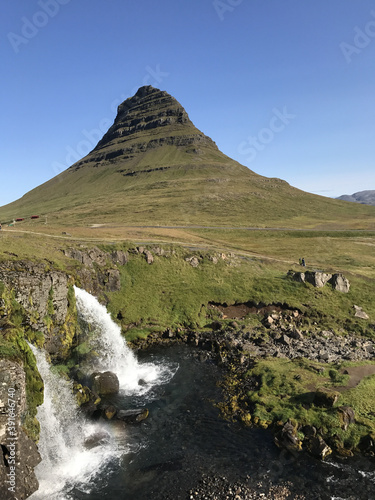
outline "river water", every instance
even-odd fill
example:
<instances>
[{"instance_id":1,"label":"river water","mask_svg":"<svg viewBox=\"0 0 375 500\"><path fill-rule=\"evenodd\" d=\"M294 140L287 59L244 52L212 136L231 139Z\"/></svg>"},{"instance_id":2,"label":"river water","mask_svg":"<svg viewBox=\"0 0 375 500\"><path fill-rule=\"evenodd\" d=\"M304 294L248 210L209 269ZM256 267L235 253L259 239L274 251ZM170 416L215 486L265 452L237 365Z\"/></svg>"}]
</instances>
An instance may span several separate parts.
<instances>
[{"instance_id":1,"label":"river water","mask_svg":"<svg viewBox=\"0 0 375 500\"><path fill-rule=\"evenodd\" d=\"M220 375L219 368L210 362L200 360L200 353L186 346L172 346L141 353L140 362L152 363L157 362L173 368L178 364L178 370L169 382L156 386L146 394L118 395L110 401L123 409L147 407L150 412L148 419L138 424L124 426L111 423L106 428L112 435L112 455L99 447L90 451L96 459L95 469L81 481L79 474L51 497L59 500L80 499L100 500L104 498L130 500L156 499L173 500L189 498L188 492L195 487L204 476L222 476L233 482L238 481L249 486L291 483L292 499L298 492L308 499L374 499L375 486L374 463L366 459L332 460L323 463L302 453L294 456L280 450L273 444L272 435L267 431L246 428L223 421L212 401L220 399L220 390L217 385Z\"/></svg>"}]
</instances>

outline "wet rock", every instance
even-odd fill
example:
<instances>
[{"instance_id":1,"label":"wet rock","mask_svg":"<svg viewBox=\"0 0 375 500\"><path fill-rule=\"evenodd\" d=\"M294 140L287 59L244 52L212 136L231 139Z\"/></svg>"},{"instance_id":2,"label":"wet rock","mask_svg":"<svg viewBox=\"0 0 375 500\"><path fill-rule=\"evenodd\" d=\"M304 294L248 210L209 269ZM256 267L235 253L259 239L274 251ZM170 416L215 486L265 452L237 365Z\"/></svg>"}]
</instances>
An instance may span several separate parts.
<instances>
[{"instance_id":1,"label":"wet rock","mask_svg":"<svg viewBox=\"0 0 375 500\"><path fill-rule=\"evenodd\" d=\"M318 436L312 437L310 438L308 444L308 450L313 456L322 460L323 460L329 455L332 453L332 450L323 439L320 435L316 435Z\"/></svg>"},{"instance_id":2,"label":"wet rock","mask_svg":"<svg viewBox=\"0 0 375 500\"><path fill-rule=\"evenodd\" d=\"M93 373L91 376L92 387L93 391L99 395L104 395L115 394L119 392L119 381L117 375L112 372L109 371L101 373Z\"/></svg>"},{"instance_id":3,"label":"wet rock","mask_svg":"<svg viewBox=\"0 0 375 500\"><path fill-rule=\"evenodd\" d=\"M89 450L94 448L98 446L101 446L108 443L110 440L110 434L103 430L99 430L85 439L84 443L84 447Z\"/></svg>"},{"instance_id":4,"label":"wet rock","mask_svg":"<svg viewBox=\"0 0 375 500\"><path fill-rule=\"evenodd\" d=\"M302 444L297 434L297 427L293 425L289 420L287 423L285 423L280 432L276 434L275 438L275 442L277 446L288 449L290 451L300 451L302 448Z\"/></svg>"},{"instance_id":5,"label":"wet rock","mask_svg":"<svg viewBox=\"0 0 375 500\"><path fill-rule=\"evenodd\" d=\"M123 421L127 423L137 423L142 421L146 419L147 418L149 414L149 410L146 408L140 408L142 409L120 410L118 411L116 415L116 419L119 420Z\"/></svg>"}]
</instances>

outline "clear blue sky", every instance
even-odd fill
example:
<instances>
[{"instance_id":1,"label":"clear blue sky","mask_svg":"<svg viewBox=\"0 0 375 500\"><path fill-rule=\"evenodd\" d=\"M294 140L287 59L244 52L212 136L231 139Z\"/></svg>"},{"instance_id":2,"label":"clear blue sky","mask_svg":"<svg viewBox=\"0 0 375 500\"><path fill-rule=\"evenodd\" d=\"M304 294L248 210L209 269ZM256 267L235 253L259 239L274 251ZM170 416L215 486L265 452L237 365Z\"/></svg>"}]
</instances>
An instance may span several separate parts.
<instances>
[{"instance_id":1,"label":"clear blue sky","mask_svg":"<svg viewBox=\"0 0 375 500\"><path fill-rule=\"evenodd\" d=\"M0 206L13 201L34 187L48 180L92 149L103 132L115 118L117 104L134 93L141 85L150 84L167 91L180 101L197 127L212 138L223 152L262 175L282 178L300 189L332 197L375 188L375 87L375 6L373 0L136 0L15 0L0 3L1 107L0 131L1 143L1 177Z\"/></svg>"}]
</instances>

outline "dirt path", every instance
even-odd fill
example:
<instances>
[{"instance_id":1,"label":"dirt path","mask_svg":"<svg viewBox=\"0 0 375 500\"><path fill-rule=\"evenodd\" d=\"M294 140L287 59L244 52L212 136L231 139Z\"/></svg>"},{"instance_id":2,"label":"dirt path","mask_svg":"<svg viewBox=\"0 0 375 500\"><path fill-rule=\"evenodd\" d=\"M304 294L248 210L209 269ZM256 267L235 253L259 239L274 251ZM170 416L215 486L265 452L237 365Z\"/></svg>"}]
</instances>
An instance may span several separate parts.
<instances>
[{"instance_id":1,"label":"dirt path","mask_svg":"<svg viewBox=\"0 0 375 500\"><path fill-rule=\"evenodd\" d=\"M348 384L342 389L347 390L356 387L361 381L365 376L375 375L375 365L362 365L364 366L351 367L347 368L344 373L348 374L350 378Z\"/></svg>"}]
</instances>

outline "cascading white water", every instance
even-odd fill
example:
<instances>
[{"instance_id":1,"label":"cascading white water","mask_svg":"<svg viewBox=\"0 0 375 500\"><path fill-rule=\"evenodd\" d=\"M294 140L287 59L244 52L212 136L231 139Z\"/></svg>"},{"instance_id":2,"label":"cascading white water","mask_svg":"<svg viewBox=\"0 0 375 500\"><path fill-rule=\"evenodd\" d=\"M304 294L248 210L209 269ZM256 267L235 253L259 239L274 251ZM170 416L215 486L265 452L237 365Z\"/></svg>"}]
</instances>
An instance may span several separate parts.
<instances>
[{"instance_id":1,"label":"cascading white water","mask_svg":"<svg viewBox=\"0 0 375 500\"><path fill-rule=\"evenodd\" d=\"M38 446L42 460L35 470L39 483L39 490L30 497L31 500L65 500L76 497L75 493L69 494L75 489L89 494L94 479L111 470L111 464L115 465L130 448L134 449L134 443L130 446L127 442L124 428L114 437L111 429L118 429L109 423L106 430L101 424L87 422L80 412L72 392L71 383L52 370L43 352L30 345L36 359L39 372L44 382L44 403L38 409L37 417L40 423L41 431ZM121 330L112 320L105 307L100 304L96 298L83 290L75 288L77 307L82 319L90 325L92 331L87 335L91 350L95 352L94 362L90 361L88 365L83 364L81 368L88 370L88 375L93 371L112 371L117 374L123 395L143 395L154 386L168 382L178 368L177 364L167 366L161 363L139 363L121 335ZM89 450L85 445L86 438L102 434L106 437L99 445Z\"/></svg>"},{"instance_id":2,"label":"cascading white water","mask_svg":"<svg viewBox=\"0 0 375 500\"><path fill-rule=\"evenodd\" d=\"M81 367L88 375L90 371L112 371L118 376L120 384L120 390L128 394L135 393L139 394L146 393L153 385L163 383L169 380L175 371L161 364L151 363L140 363L127 345L125 340L122 336L120 327L114 322L104 306L100 304L96 298L84 290L74 287L75 291L78 311L80 315L93 329L89 336L90 347L97 353L90 367L83 363Z\"/></svg>"},{"instance_id":3,"label":"cascading white water","mask_svg":"<svg viewBox=\"0 0 375 500\"><path fill-rule=\"evenodd\" d=\"M87 491L94 476L112 460L116 460L124 452L107 432L106 435L106 442L90 450L84 447L85 441L88 437L99 433L103 434L103 428L98 424L88 423L79 412L69 381L65 380L52 370L43 352L30 345L36 359L39 372L44 382L44 402L38 409L37 417L40 423L41 430L38 447L43 461L35 469L39 484L39 490L29 497L33 500L58 500L69 498L69 490L73 488Z\"/></svg>"}]
</instances>

